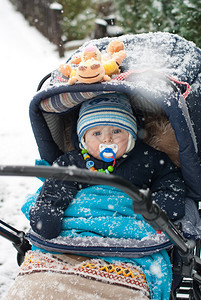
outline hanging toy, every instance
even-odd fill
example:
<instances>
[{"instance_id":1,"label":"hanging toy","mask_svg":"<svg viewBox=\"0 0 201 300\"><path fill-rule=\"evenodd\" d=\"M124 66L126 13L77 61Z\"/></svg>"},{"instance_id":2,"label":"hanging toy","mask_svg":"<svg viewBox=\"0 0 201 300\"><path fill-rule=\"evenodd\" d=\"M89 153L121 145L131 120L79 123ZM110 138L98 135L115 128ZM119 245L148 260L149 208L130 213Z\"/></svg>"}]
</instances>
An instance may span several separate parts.
<instances>
[{"instance_id":1,"label":"hanging toy","mask_svg":"<svg viewBox=\"0 0 201 300\"><path fill-rule=\"evenodd\" d=\"M123 42L119 40L114 40L109 43L108 48L106 53L101 53L99 49L94 45L90 44L84 48L83 52L79 55L72 58L68 64L63 64L59 66L59 70L62 75L69 79L68 82L69 85L75 84L77 82L91 84L89 83L94 83L102 81L110 81L113 75L116 75L120 73L120 67L123 61L127 56L125 51Z\"/></svg>"},{"instance_id":2,"label":"hanging toy","mask_svg":"<svg viewBox=\"0 0 201 300\"><path fill-rule=\"evenodd\" d=\"M114 40L110 42L107 49L107 53L103 54L102 57L102 62L105 70L105 74L110 76L110 77L114 74L119 74L120 72L120 67L123 61L127 56L127 55L124 49L124 44L122 41L118 40Z\"/></svg>"},{"instance_id":3,"label":"hanging toy","mask_svg":"<svg viewBox=\"0 0 201 300\"><path fill-rule=\"evenodd\" d=\"M72 64L76 64L78 65L81 61L85 61L89 59L93 59L96 60L101 61L101 53L97 47L92 44L89 44L89 45L85 47L81 55L79 56L75 56L71 59L70 63Z\"/></svg>"},{"instance_id":4,"label":"hanging toy","mask_svg":"<svg viewBox=\"0 0 201 300\"><path fill-rule=\"evenodd\" d=\"M105 70L103 66L99 61L92 59L88 59L87 61L81 62L76 70L75 74L72 76L70 78L68 82L69 85L75 84L77 81L82 83L86 83L91 84L89 83L94 83L102 81L109 81L112 79L107 75L105 75Z\"/></svg>"},{"instance_id":5,"label":"hanging toy","mask_svg":"<svg viewBox=\"0 0 201 300\"><path fill-rule=\"evenodd\" d=\"M99 145L100 155L101 159L106 162L110 162L113 161L113 164L107 167L107 169L95 169L94 163L91 159L86 149L83 149L81 152L85 161L86 161L86 167L91 171L97 171L103 173L109 174L113 172L114 170L116 154L118 149L118 145L114 144L110 145L101 144Z\"/></svg>"}]
</instances>

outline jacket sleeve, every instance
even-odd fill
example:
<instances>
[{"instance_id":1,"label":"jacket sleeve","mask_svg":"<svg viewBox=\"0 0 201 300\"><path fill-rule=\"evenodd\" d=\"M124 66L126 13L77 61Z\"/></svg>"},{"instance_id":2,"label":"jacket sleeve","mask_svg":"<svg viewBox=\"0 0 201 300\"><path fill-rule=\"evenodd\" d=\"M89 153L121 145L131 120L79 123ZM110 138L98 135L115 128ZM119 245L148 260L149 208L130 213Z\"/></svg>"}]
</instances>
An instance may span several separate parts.
<instances>
[{"instance_id":1,"label":"jacket sleeve","mask_svg":"<svg viewBox=\"0 0 201 300\"><path fill-rule=\"evenodd\" d=\"M50 178L45 181L38 197L35 204L31 209L29 213L30 220L30 224L33 230L40 235L45 238L49 239L57 237L61 231L64 212L73 199L77 193L77 182L70 182L52 179ZM58 160L59 164L62 162Z\"/></svg>"},{"instance_id":2,"label":"jacket sleeve","mask_svg":"<svg viewBox=\"0 0 201 300\"><path fill-rule=\"evenodd\" d=\"M156 160L156 156L154 164L157 166L156 170L156 174L154 174L151 188L152 192L152 200L156 202L163 210L165 210L168 216L172 220L177 220L183 217L185 213L185 204L186 190L183 178L179 168L176 167L171 161L164 153L160 153L160 158L159 156Z\"/></svg>"}]
</instances>

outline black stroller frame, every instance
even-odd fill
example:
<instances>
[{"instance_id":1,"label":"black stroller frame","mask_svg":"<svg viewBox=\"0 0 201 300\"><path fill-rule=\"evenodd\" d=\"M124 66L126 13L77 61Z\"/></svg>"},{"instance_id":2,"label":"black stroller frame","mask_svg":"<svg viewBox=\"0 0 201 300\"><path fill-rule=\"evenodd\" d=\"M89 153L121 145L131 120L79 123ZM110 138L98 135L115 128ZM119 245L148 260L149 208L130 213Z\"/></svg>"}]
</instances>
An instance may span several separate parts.
<instances>
[{"instance_id":1,"label":"black stroller frame","mask_svg":"<svg viewBox=\"0 0 201 300\"><path fill-rule=\"evenodd\" d=\"M163 231L172 242L175 247L171 251L172 260L174 260L175 251L179 257L179 262L175 265L173 265L173 274L180 274L182 279L189 278L190 280L185 283L175 290L172 290L171 299L186 299L176 295L178 291L181 293L186 294L186 289L182 290L181 287L189 287L189 299L193 299L197 300L201 299L201 269L200 246L200 241L189 240L183 237L182 233L179 228L174 225L168 218L166 214L156 203L152 203L151 191L147 189L146 193L142 193L132 184L126 180L118 176L104 174L100 173L92 172L82 169L67 167L25 166L0 166L0 176L18 176L45 177L43 178L51 177L57 179L69 181L76 181L84 183L99 184L107 185L121 189L123 191L131 197L133 201L133 208L136 213L141 214L144 218L154 229ZM1 220L0 221L0 235L12 242L17 251L17 261L19 265L23 262L25 253L31 248L31 246L24 232L18 230Z\"/></svg>"},{"instance_id":2,"label":"black stroller frame","mask_svg":"<svg viewBox=\"0 0 201 300\"><path fill-rule=\"evenodd\" d=\"M157 204L152 202L151 190L146 190L146 193L142 193L132 184L128 181L120 177L111 174L109 175L101 173L87 171L89 170L68 167L32 166L1 166L0 168L0 176L23 176L49 178L50 177L57 179L69 181L76 181L82 183L106 185L118 188L124 192L132 198L134 212L142 215L145 220L156 230L163 231L172 243L172 245L168 251L172 263L173 275L173 282L170 300L180 300L184 299L201 300L201 260L200 256L201 248L201 241L184 238L180 224L176 225L169 220L166 214ZM19 266L23 262L25 254L31 247L28 239L25 233L9 225L0 219L0 235L12 242L17 251L17 261ZM161 74L156 75L170 85L177 91L177 89L171 81ZM50 73L41 80L36 91L40 91L42 86L51 75ZM66 93L66 88L62 91ZM122 91L117 88L117 92ZM48 92L46 97L49 97Z\"/></svg>"}]
</instances>

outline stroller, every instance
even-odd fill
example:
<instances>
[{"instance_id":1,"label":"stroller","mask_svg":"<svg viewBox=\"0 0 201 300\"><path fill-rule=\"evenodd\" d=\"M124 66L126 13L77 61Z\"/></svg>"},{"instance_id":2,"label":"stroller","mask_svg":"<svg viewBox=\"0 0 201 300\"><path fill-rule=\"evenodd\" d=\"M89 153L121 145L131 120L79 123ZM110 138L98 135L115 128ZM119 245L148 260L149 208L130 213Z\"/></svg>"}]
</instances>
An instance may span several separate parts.
<instances>
[{"instance_id":1,"label":"stroller","mask_svg":"<svg viewBox=\"0 0 201 300\"><path fill-rule=\"evenodd\" d=\"M181 169L188 193L188 197L198 204L201 198L201 187L200 183L201 173L201 127L199 123L200 115L200 89L201 51L192 43L185 40L178 36L167 33L151 33L135 35L125 35L118 38L124 43L127 56L120 67L120 74L110 81L90 84L78 83L71 85L67 84L68 78L57 69L46 76L40 83L36 94L30 104L30 117L33 130L41 158L37 163L37 167L20 167L8 166L2 167L0 175L36 176L43 178L51 177L59 179L97 184L109 185L121 189L134 200L134 212L142 214L145 219L154 229L163 231L159 238L148 243L122 244L117 244L113 242L102 244L97 240L84 245L78 242L74 242L70 239L65 241L65 245L58 242L52 242L41 238L31 230L25 235L1 220L0 234L13 242L18 251L18 264L22 263L24 255L30 247L28 240L33 244L41 247L48 251L56 250L65 253L106 255L127 256L145 255L163 249L167 249L171 258L173 267L173 281L171 299L185 299L178 295L186 292L183 287L188 286L189 299L201 299L201 273L200 246L201 230L192 222L185 218L174 224L168 220L167 216L156 204L152 203L150 191L143 193L130 183L117 176L93 173L86 170L80 169L50 167L59 156L71 149L69 134L78 115L79 108L82 102L104 93L123 93L128 96L138 121L138 138L144 139L147 120L160 117L168 119L174 131L179 147L179 159ZM104 38L99 40L94 40L93 44L102 52L106 51L108 43L114 39ZM87 44L86 44L74 53L79 56ZM199 217L197 223L201 224Z\"/></svg>"}]
</instances>

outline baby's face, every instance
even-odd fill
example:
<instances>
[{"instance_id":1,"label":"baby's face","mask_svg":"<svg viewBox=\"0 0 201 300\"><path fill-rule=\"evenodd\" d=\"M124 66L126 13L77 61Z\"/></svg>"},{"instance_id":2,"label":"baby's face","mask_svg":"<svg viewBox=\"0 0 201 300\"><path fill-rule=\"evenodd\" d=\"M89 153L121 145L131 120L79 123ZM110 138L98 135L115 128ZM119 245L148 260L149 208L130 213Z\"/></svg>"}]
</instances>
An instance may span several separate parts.
<instances>
[{"instance_id":1,"label":"baby's face","mask_svg":"<svg viewBox=\"0 0 201 300\"><path fill-rule=\"evenodd\" d=\"M125 152L127 148L129 135L127 131L117 127L113 126L97 126L86 131L84 138L86 144L87 150L92 156L98 159L100 159L100 153L99 146L100 144L104 144L108 145L117 144L118 146L118 150L116 154L116 158L120 158Z\"/></svg>"}]
</instances>

